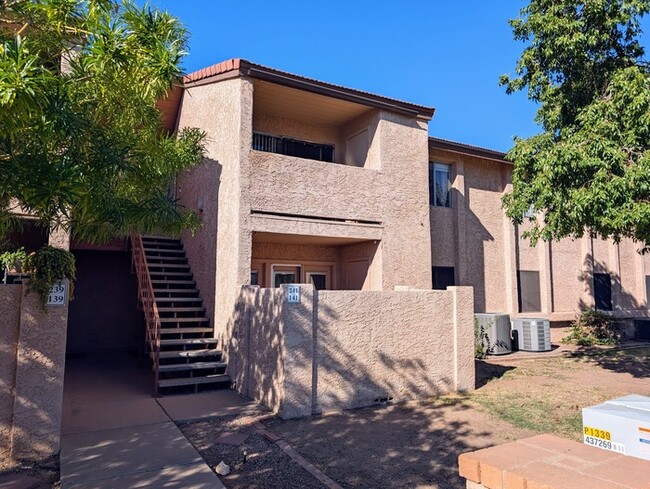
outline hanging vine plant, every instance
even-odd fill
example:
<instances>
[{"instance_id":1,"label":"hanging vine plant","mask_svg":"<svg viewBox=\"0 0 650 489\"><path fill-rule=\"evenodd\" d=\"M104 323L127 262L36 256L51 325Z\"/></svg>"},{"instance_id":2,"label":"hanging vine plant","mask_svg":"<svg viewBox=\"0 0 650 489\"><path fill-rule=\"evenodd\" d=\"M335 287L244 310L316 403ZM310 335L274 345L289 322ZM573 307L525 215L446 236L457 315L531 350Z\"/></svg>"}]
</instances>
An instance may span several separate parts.
<instances>
[{"instance_id":1,"label":"hanging vine plant","mask_svg":"<svg viewBox=\"0 0 650 489\"><path fill-rule=\"evenodd\" d=\"M71 300L73 296L73 286L76 273L75 260L73 254L68 251L47 245L43 247L34 253L28 256L27 263L27 269L30 274L30 278L28 287L28 291L36 292L40 298L44 308L50 291L57 281L67 279L70 281L69 292Z\"/></svg>"}]
</instances>

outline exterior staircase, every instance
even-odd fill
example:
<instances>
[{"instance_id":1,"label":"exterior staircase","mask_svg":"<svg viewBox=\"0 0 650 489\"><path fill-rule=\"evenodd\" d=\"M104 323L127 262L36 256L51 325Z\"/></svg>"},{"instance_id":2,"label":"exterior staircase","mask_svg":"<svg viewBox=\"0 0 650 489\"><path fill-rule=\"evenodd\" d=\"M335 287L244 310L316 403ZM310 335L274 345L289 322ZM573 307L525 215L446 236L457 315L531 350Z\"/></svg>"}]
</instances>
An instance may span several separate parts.
<instances>
[{"instance_id":1,"label":"exterior staircase","mask_svg":"<svg viewBox=\"0 0 650 489\"><path fill-rule=\"evenodd\" d=\"M181 241L174 238L132 235L133 264L138 277L139 297L147 325L147 350L152 359L155 378L155 394L160 395L229 387L231 378L225 373L226 367L207 317Z\"/></svg>"}]
</instances>

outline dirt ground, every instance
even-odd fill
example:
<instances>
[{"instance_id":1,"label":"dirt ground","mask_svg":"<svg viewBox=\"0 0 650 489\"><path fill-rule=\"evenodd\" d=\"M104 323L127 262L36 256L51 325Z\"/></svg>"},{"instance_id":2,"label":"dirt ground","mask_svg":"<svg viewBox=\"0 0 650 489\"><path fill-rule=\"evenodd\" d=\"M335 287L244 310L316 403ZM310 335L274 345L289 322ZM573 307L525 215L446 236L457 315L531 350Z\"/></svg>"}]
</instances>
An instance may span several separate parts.
<instances>
[{"instance_id":1,"label":"dirt ground","mask_svg":"<svg viewBox=\"0 0 650 489\"><path fill-rule=\"evenodd\" d=\"M41 462L32 464L28 463L18 464L9 462L5 460L0 460L0 488L22 487L32 489L60 488L59 475L59 460L57 455Z\"/></svg>"},{"instance_id":2,"label":"dirt ground","mask_svg":"<svg viewBox=\"0 0 650 489\"><path fill-rule=\"evenodd\" d=\"M286 421L275 419L265 422L268 429L286 440L302 455L319 469L344 487L367 488L381 487L464 488L464 482L457 474L457 458L460 453L510 441L540 433L552 433L566 438L579 439L581 427L581 408L630 393L650 395L650 347L622 351L600 350L564 352L562 356L515 360L497 357L485 362L477 362L477 390L468 396L449 396L424 402L363 409L338 414Z\"/></svg>"},{"instance_id":3,"label":"dirt ground","mask_svg":"<svg viewBox=\"0 0 650 489\"><path fill-rule=\"evenodd\" d=\"M297 464L276 445L254 431L250 425L244 422L246 418L230 416L178 425L182 432L198 451L209 466L214 469L222 460L231 467L231 474L218 477L228 489L269 489L286 488L325 489L325 486ZM225 433L243 434L246 439L239 445L224 444L217 439Z\"/></svg>"}]
</instances>

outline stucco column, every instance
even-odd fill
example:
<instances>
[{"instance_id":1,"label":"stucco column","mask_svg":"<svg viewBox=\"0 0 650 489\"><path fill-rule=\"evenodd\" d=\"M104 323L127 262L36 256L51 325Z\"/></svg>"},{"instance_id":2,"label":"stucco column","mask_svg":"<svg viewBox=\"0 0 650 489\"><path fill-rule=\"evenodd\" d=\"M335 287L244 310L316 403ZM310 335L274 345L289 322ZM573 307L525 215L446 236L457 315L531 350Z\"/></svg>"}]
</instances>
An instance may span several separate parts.
<instances>
[{"instance_id":1,"label":"stucco column","mask_svg":"<svg viewBox=\"0 0 650 489\"><path fill-rule=\"evenodd\" d=\"M39 460L59 452L62 405L68 306L47 306L44 311L38 295L23 290L20 311L19 335L18 339L13 424L11 436L11 457L17 460Z\"/></svg>"},{"instance_id":2,"label":"stucco column","mask_svg":"<svg viewBox=\"0 0 650 489\"><path fill-rule=\"evenodd\" d=\"M540 287L541 309L541 313L551 314L553 310L552 281L551 262L551 242L543 241L537 244L539 262L540 278Z\"/></svg>"},{"instance_id":3,"label":"stucco column","mask_svg":"<svg viewBox=\"0 0 650 489\"><path fill-rule=\"evenodd\" d=\"M512 316L518 314L517 285L517 245L516 241L518 237L515 231L515 227L510 219L506 215L504 211L502 221L503 225L504 259L505 281L505 288L504 292L507 312ZM504 194L512 192L512 185L508 174L504 170L502 174L504 190Z\"/></svg>"},{"instance_id":4,"label":"stucco column","mask_svg":"<svg viewBox=\"0 0 650 489\"><path fill-rule=\"evenodd\" d=\"M620 255L620 245L608 239L608 250L612 288L611 293L612 297L612 310L621 310L622 285Z\"/></svg>"},{"instance_id":5,"label":"stucco column","mask_svg":"<svg viewBox=\"0 0 650 489\"><path fill-rule=\"evenodd\" d=\"M594 260L592 239L589 235L585 234L581 239L582 272L583 284L583 290L581 296L582 302L586 308L595 308L593 273L594 273L593 266Z\"/></svg>"},{"instance_id":6,"label":"stucco column","mask_svg":"<svg viewBox=\"0 0 650 489\"><path fill-rule=\"evenodd\" d=\"M474 390L475 386L474 346L474 300L472 287L448 287L448 289L453 295L453 315L454 355L453 359L454 381L454 389L457 391L467 391Z\"/></svg>"},{"instance_id":7,"label":"stucco column","mask_svg":"<svg viewBox=\"0 0 650 489\"><path fill-rule=\"evenodd\" d=\"M464 168L464 160L459 157L454 166L456 173L452 187L455 192L452 195L452 206L454 213L454 218L456 225L454 226L455 232L455 254L454 261L456 268L456 284L466 284L470 282L467 272L467 251L466 224L467 206Z\"/></svg>"},{"instance_id":8,"label":"stucco column","mask_svg":"<svg viewBox=\"0 0 650 489\"><path fill-rule=\"evenodd\" d=\"M284 379L282 388L283 392L279 414L284 419L307 416L312 415L314 342L315 338L314 331L315 325L314 314L315 291L312 284L301 284L298 302L291 302L288 295L289 285L283 284L281 288L283 293L282 322L283 337L282 352Z\"/></svg>"}]
</instances>

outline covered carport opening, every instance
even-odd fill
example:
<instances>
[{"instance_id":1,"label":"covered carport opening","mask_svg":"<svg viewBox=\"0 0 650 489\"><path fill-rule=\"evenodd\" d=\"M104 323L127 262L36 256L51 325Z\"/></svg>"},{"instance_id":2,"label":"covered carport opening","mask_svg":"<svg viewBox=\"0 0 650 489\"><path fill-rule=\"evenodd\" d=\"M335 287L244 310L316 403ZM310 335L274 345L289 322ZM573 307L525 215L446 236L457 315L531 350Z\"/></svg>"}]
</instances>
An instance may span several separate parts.
<instances>
[{"instance_id":1,"label":"covered carport opening","mask_svg":"<svg viewBox=\"0 0 650 489\"><path fill-rule=\"evenodd\" d=\"M65 390L93 390L96 386L105 389L111 386L116 389L136 390L140 392L152 392L153 378L149 360L144 351L145 325L143 314L138 308L136 276L131 272L131 255L127 238L100 245L78 242L73 239L71 249L76 261L76 277L73 300L69 304L69 309L66 356Z\"/></svg>"}]
</instances>

